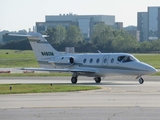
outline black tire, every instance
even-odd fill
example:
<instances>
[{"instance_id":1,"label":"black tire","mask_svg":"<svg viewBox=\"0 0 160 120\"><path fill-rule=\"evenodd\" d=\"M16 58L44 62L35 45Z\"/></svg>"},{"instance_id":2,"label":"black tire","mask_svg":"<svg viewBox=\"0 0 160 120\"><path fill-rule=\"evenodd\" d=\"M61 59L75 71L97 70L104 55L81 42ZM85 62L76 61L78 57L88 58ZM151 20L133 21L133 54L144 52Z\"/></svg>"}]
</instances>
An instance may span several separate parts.
<instances>
[{"instance_id":1,"label":"black tire","mask_svg":"<svg viewBox=\"0 0 160 120\"><path fill-rule=\"evenodd\" d=\"M143 84L144 82L143 78L140 78L139 81L140 84Z\"/></svg>"},{"instance_id":2,"label":"black tire","mask_svg":"<svg viewBox=\"0 0 160 120\"><path fill-rule=\"evenodd\" d=\"M95 80L96 83L100 83L101 81L101 77L96 77Z\"/></svg>"},{"instance_id":3,"label":"black tire","mask_svg":"<svg viewBox=\"0 0 160 120\"><path fill-rule=\"evenodd\" d=\"M76 84L77 82L77 78L76 77L72 77L71 80L72 84Z\"/></svg>"}]
</instances>

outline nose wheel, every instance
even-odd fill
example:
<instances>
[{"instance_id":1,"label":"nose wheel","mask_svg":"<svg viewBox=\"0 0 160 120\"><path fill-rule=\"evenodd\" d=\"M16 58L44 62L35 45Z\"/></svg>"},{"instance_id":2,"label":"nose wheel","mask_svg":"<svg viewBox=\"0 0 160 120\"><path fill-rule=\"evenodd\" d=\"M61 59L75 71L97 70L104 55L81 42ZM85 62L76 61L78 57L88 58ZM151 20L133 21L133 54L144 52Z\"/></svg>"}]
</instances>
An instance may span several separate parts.
<instances>
[{"instance_id":1,"label":"nose wheel","mask_svg":"<svg viewBox=\"0 0 160 120\"><path fill-rule=\"evenodd\" d=\"M139 81L140 84L143 84L144 82L143 78L140 78Z\"/></svg>"}]
</instances>

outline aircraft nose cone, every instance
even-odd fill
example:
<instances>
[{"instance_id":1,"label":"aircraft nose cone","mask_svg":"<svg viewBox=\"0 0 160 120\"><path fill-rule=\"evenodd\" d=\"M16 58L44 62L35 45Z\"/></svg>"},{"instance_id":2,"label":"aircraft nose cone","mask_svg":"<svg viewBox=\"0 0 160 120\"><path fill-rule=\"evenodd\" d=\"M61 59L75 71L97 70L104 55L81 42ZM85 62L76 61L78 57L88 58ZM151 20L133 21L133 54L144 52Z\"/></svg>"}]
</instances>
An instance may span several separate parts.
<instances>
[{"instance_id":1,"label":"aircraft nose cone","mask_svg":"<svg viewBox=\"0 0 160 120\"><path fill-rule=\"evenodd\" d=\"M152 69L153 73L156 73L158 71L154 68Z\"/></svg>"},{"instance_id":2,"label":"aircraft nose cone","mask_svg":"<svg viewBox=\"0 0 160 120\"><path fill-rule=\"evenodd\" d=\"M156 73L157 71L154 67L150 66L148 67L148 71L152 74Z\"/></svg>"},{"instance_id":3,"label":"aircraft nose cone","mask_svg":"<svg viewBox=\"0 0 160 120\"><path fill-rule=\"evenodd\" d=\"M157 70L152 66L148 64L142 62L142 63L144 66L148 74L153 74L157 72Z\"/></svg>"}]
</instances>

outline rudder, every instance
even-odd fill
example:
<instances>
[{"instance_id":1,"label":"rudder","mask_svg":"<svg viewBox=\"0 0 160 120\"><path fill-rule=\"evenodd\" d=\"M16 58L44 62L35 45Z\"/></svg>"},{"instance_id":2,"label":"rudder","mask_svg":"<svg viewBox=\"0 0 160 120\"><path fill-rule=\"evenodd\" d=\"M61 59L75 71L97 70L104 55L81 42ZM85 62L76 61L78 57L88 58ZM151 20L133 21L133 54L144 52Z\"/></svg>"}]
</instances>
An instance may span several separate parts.
<instances>
[{"instance_id":1,"label":"rudder","mask_svg":"<svg viewBox=\"0 0 160 120\"><path fill-rule=\"evenodd\" d=\"M52 56L56 56L61 54L51 46L49 42L48 44L48 41L39 33L35 33L33 34L32 32L31 36L28 36L29 41L34 52L36 56L37 60L45 59L46 58L50 58Z\"/></svg>"}]
</instances>

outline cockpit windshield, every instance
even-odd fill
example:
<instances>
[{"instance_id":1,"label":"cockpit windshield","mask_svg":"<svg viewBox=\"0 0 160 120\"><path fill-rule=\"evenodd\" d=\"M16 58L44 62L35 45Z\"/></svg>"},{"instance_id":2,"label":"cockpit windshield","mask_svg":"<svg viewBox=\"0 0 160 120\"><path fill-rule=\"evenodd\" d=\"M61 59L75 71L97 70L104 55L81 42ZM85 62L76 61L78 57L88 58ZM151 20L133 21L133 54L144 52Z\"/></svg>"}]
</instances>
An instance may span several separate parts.
<instances>
[{"instance_id":1,"label":"cockpit windshield","mask_svg":"<svg viewBox=\"0 0 160 120\"><path fill-rule=\"evenodd\" d=\"M119 56L117 59L117 61L125 63L125 62L138 61L134 56L130 56L128 55L126 56Z\"/></svg>"}]
</instances>

